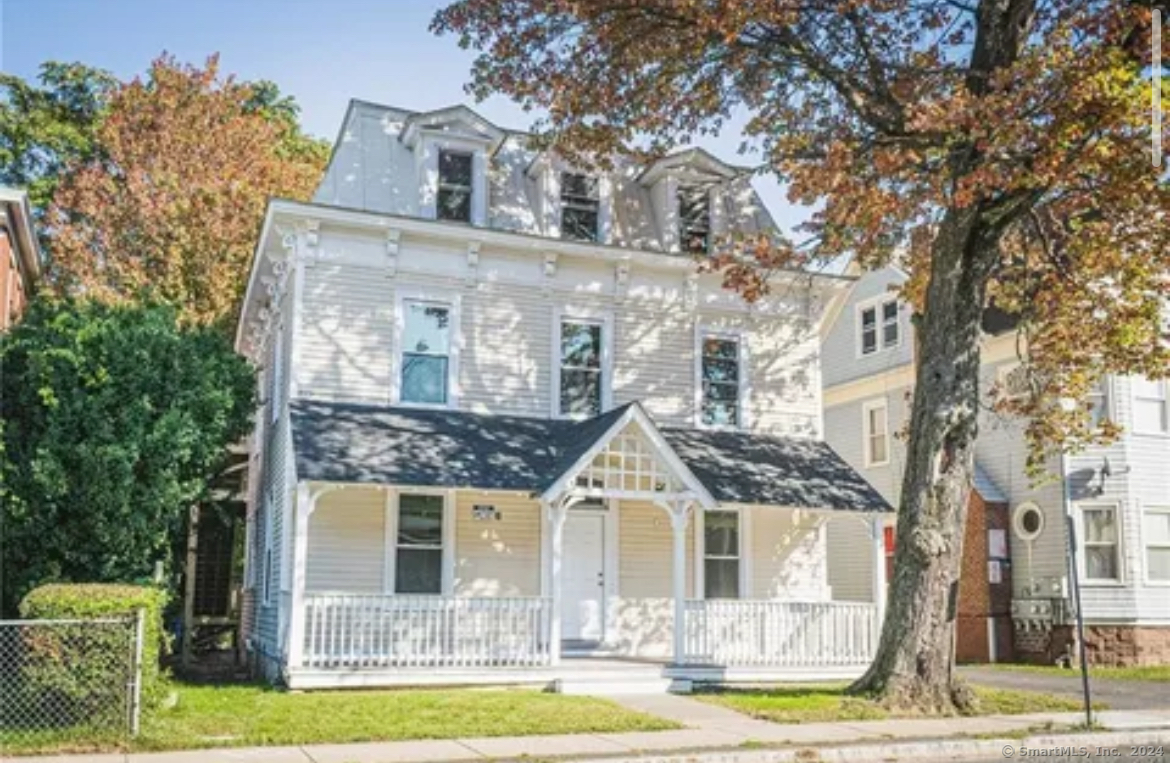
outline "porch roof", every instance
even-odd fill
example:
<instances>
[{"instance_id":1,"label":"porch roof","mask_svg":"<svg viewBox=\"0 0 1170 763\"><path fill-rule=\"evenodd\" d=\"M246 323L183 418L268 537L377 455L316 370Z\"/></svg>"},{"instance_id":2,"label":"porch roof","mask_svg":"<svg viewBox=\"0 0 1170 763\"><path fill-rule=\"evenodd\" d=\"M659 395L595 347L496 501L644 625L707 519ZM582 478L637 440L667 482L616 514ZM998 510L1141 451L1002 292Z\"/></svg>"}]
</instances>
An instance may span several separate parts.
<instances>
[{"instance_id":1,"label":"porch roof","mask_svg":"<svg viewBox=\"0 0 1170 763\"><path fill-rule=\"evenodd\" d=\"M300 480L315 481L543 492L635 403L631 403L584 422L477 414L471 412L388 407L301 400L290 403L297 475ZM662 435L681 460L718 502L727 503L861 511L891 511L882 497L823 442L734 432L662 428Z\"/></svg>"}]
</instances>

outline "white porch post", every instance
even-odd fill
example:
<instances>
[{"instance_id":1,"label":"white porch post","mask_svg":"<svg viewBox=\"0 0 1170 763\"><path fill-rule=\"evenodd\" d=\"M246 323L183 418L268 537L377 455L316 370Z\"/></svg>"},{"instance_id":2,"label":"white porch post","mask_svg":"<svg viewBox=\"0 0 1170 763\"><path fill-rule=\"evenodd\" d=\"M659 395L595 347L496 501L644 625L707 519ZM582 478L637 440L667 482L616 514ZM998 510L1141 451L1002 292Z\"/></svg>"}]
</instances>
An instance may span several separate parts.
<instances>
[{"instance_id":1,"label":"white porch post","mask_svg":"<svg viewBox=\"0 0 1170 763\"><path fill-rule=\"evenodd\" d=\"M550 559L550 580L549 646L550 664L554 665L559 664L561 657L562 635L561 610L562 593L563 543L564 526L567 518L568 502L563 498L552 503L544 502L544 508L548 518L551 538Z\"/></svg>"},{"instance_id":2,"label":"white porch post","mask_svg":"<svg viewBox=\"0 0 1170 763\"><path fill-rule=\"evenodd\" d=\"M303 663L306 624L305 597L309 519L318 496L311 495L308 483L300 482L296 489L295 514L295 532L293 538L290 626L288 656L289 668L301 667Z\"/></svg>"},{"instance_id":3,"label":"white porch post","mask_svg":"<svg viewBox=\"0 0 1170 763\"><path fill-rule=\"evenodd\" d=\"M661 504L670 517L673 539L672 591L673 595L673 638L672 661L674 665L683 665L686 659L685 648L686 625L685 619L686 583L686 533L691 502L687 500L676 500Z\"/></svg>"},{"instance_id":4,"label":"white porch post","mask_svg":"<svg viewBox=\"0 0 1170 763\"><path fill-rule=\"evenodd\" d=\"M884 534L885 520L883 514L871 518L870 522L872 545L872 598L875 608L875 650L877 640L881 635L886 606L887 590L887 581Z\"/></svg>"}]
</instances>

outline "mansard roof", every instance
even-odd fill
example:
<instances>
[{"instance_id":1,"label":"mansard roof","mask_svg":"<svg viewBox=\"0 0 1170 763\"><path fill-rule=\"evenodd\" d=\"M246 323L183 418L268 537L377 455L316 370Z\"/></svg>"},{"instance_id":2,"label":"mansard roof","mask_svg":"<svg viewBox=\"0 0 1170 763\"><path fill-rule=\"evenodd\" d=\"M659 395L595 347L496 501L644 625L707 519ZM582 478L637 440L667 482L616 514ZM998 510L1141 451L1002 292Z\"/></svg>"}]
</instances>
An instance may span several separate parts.
<instances>
[{"instance_id":1,"label":"mansard roof","mask_svg":"<svg viewBox=\"0 0 1170 763\"><path fill-rule=\"evenodd\" d=\"M487 415L458 411L403 408L301 400L290 403L297 480L311 481L517 491L539 496L637 403L632 403L586 421ZM747 433L662 427L660 433L677 458L719 503L865 512L892 510L879 494L824 442Z\"/></svg>"}]
</instances>

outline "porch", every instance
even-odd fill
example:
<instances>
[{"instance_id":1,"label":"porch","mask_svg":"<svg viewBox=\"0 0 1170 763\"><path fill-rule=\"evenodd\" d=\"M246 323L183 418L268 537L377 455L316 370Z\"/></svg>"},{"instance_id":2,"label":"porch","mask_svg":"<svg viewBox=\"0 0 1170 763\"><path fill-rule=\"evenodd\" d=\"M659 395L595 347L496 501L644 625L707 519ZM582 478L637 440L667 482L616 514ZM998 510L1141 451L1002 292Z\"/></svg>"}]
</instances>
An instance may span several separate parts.
<instances>
[{"instance_id":1,"label":"porch","mask_svg":"<svg viewBox=\"0 0 1170 763\"><path fill-rule=\"evenodd\" d=\"M288 550L291 573L281 592L282 669L292 687L489 684L535 684L564 690L582 679L582 657L622 660L618 666L590 664L589 681L633 678L683 692L695 681L826 679L860 674L876 648L885 594L884 503L819 443L789 443L743 435L721 435L721 448L741 447L743 452L711 451L711 439L687 440L688 432L665 437L635 404L586 422L540 422L540 426L562 426L555 458L524 445L536 424L490 421L513 431L492 433L492 464L477 478L465 463L452 464L432 442L451 425L450 449L460 458L478 458L484 423L470 429L467 415L409 413L412 435L424 415L436 462L419 474L386 471L380 485L368 459L360 463L361 482L301 459L313 427L298 426L298 482ZM401 460L404 449L382 430L377 449ZM842 486L865 510L841 510ZM463 481L491 487L450 487L452 467ZM700 461L713 472L700 480L693 469ZM823 471L841 467L839 485ZM411 468L418 470L420 451L411 450Z\"/></svg>"}]
</instances>

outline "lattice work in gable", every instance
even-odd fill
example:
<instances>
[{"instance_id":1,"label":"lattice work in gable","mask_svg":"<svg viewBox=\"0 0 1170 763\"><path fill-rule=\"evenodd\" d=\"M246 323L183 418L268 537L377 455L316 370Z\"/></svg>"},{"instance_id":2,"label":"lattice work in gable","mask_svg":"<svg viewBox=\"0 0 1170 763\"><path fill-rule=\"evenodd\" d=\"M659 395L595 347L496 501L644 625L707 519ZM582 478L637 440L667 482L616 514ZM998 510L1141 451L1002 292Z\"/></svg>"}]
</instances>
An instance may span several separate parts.
<instances>
[{"instance_id":1,"label":"lattice work in gable","mask_svg":"<svg viewBox=\"0 0 1170 763\"><path fill-rule=\"evenodd\" d=\"M576 478L577 486L632 492L682 493L686 487L674 475L654 446L642 433L637 424L631 423L609 442L606 446Z\"/></svg>"}]
</instances>

